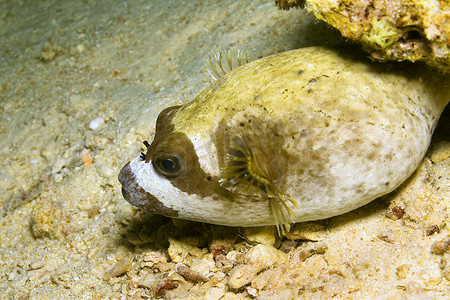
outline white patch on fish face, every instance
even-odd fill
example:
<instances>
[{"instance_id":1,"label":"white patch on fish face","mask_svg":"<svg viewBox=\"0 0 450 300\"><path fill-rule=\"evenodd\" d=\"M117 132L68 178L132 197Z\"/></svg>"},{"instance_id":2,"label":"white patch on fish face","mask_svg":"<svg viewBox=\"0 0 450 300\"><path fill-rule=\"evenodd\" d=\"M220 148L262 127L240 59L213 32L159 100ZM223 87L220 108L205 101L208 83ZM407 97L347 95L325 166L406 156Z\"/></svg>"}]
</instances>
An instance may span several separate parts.
<instances>
[{"instance_id":1,"label":"white patch on fish face","mask_svg":"<svg viewBox=\"0 0 450 300\"><path fill-rule=\"evenodd\" d=\"M204 172L211 175L216 177L220 175L220 170L218 166L218 156L217 149L214 143L211 141L210 136L206 138L201 134L199 133L189 138L194 146L196 152L199 160L200 165Z\"/></svg>"},{"instance_id":2,"label":"white patch on fish face","mask_svg":"<svg viewBox=\"0 0 450 300\"><path fill-rule=\"evenodd\" d=\"M232 226L236 226L236 219L240 219L240 226L251 226L257 223L263 225L273 224L272 217L267 210L261 209L260 204L246 201L242 203L238 201L231 203L217 195L213 195L204 197L196 194L189 194L172 185L171 181L156 172L151 162L142 161L139 157L129 163L130 170L133 174L137 185L147 192L155 197L166 208L177 212L177 218L199 221L208 220L209 223ZM132 199L127 199L130 203L135 204ZM155 213L165 214L163 212L153 211Z\"/></svg>"},{"instance_id":3,"label":"white patch on fish face","mask_svg":"<svg viewBox=\"0 0 450 300\"><path fill-rule=\"evenodd\" d=\"M145 162L138 157L131 161L130 162L130 168L135 177L137 185L144 189L144 190L152 195L156 198L165 206L169 208L173 209L178 212L179 211L179 207L174 199L179 197L180 192L177 188L173 187L167 179L156 173L153 166L151 162ZM173 195L173 197L167 197L167 195Z\"/></svg>"}]
</instances>

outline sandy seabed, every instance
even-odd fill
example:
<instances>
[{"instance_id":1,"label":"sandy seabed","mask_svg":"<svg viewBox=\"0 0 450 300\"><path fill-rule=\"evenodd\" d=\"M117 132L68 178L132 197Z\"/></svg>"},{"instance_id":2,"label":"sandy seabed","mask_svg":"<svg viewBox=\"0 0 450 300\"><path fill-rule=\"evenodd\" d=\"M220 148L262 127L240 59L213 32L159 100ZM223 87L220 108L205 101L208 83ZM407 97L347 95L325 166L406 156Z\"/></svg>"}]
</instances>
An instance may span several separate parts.
<instances>
[{"instance_id":1,"label":"sandy seabed","mask_svg":"<svg viewBox=\"0 0 450 300\"><path fill-rule=\"evenodd\" d=\"M134 208L122 198L117 175L123 165L142 150L142 140L151 140L157 115L164 107L189 101L211 81L203 65L204 59L218 50L243 49L254 58L306 46L344 43L336 31L319 22L302 10L278 11L272 1L81 1L0 1L0 243L0 299L151 299L157 297L199 299L256 299L367 298L400 299L413 297L423 299L448 298L450 287L450 240L449 236L450 166L449 113L443 116L427 156L413 177L395 192L353 212L326 220L296 225L286 239L277 238L274 228L247 229L242 230L175 220L147 214Z\"/></svg>"}]
</instances>

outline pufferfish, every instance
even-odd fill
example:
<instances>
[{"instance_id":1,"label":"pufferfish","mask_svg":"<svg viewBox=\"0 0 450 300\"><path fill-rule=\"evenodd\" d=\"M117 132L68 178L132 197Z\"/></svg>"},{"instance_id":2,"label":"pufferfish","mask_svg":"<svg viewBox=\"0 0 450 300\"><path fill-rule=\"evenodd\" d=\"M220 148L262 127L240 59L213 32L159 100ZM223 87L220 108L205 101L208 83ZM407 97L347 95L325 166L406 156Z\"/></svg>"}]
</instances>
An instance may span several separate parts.
<instances>
[{"instance_id":1,"label":"pufferfish","mask_svg":"<svg viewBox=\"0 0 450 300\"><path fill-rule=\"evenodd\" d=\"M155 135L152 143L144 142L148 150L126 164L119 175L123 196L128 202L147 211L165 216L228 226L260 226L275 225L282 235L292 223L327 218L348 212L394 190L412 174L424 157L440 115L450 99L450 78L417 65L372 63L347 51L318 47L309 47L268 56L245 64L221 76L191 101L183 105L165 108L157 118Z\"/></svg>"}]
</instances>

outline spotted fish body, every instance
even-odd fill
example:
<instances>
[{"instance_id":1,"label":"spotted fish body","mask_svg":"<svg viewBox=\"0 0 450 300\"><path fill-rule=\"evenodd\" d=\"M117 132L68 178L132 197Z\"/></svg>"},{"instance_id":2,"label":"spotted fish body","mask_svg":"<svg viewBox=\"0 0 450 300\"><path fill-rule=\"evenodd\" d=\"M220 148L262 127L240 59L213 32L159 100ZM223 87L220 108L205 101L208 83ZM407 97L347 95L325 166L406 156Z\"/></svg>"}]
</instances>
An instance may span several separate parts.
<instances>
[{"instance_id":1,"label":"spotted fish body","mask_svg":"<svg viewBox=\"0 0 450 300\"><path fill-rule=\"evenodd\" d=\"M184 219L231 226L286 225L290 223L326 218L350 211L394 190L412 174L424 156L440 115L450 98L450 78L441 76L419 66L374 64L341 51L319 47L311 47L277 54L248 63L226 74L214 82L189 103L163 110L158 117L154 139L146 153L126 164L119 175L124 198L132 204L158 214Z\"/></svg>"}]
</instances>

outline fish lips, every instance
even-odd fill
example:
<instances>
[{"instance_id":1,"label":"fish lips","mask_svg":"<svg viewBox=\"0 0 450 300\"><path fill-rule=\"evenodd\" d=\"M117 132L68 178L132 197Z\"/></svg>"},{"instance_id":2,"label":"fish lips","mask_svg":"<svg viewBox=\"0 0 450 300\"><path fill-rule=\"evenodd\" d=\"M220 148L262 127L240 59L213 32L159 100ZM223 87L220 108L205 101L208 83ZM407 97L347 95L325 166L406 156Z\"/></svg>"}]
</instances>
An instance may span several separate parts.
<instances>
[{"instance_id":1,"label":"fish lips","mask_svg":"<svg viewBox=\"0 0 450 300\"><path fill-rule=\"evenodd\" d=\"M133 205L146 210L152 213L159 214L170 217L178 217L178 212L171 208L165 206L159 199L143 188L139 184L137 178L131 166L129 161L121 170L118 176L119 181L122 185L122 194L126 201Z\"/></svg>"}]
</instances>

